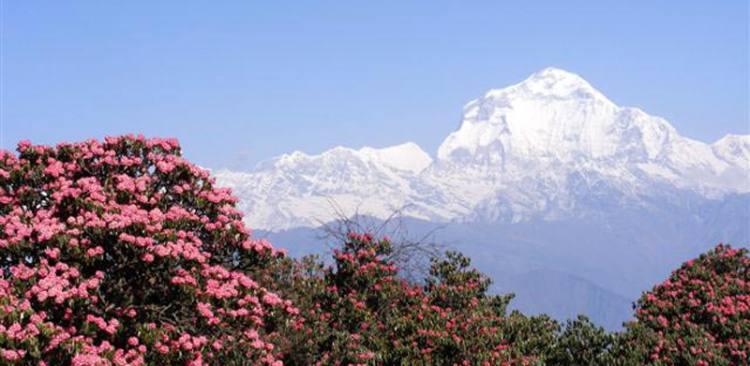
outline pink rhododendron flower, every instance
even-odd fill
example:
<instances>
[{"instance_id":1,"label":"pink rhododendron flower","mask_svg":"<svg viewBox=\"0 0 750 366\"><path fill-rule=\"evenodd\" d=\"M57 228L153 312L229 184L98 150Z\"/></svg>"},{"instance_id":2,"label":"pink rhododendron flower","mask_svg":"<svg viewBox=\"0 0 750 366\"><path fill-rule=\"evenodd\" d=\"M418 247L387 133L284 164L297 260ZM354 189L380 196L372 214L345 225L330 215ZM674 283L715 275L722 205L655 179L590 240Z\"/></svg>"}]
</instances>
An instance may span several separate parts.
<instances>
[{"instance_id":1,"label":"pink rhododendron flower","mask_svg":"<svg viewBox=\"0 0 750 366\"><path fill-rule=\"evenodd\" d=\"M281 257L268 242L251 239L229 190L216 187L208 172L182 159L179 145L175 139L152 139L129 135L75 143L61 143L54 147L36 146L25 140L18 144L18 155L0 151L0 255L6 263L0 285L0 363L24 365L135 366L151 364L214 365L241 354L244 362L261 365L279 365L284 354L273 342L280 342L277 326L295 318L298 310L236 268L232 263L252 263L258 270Z\"/></svg>"}]
</instances>

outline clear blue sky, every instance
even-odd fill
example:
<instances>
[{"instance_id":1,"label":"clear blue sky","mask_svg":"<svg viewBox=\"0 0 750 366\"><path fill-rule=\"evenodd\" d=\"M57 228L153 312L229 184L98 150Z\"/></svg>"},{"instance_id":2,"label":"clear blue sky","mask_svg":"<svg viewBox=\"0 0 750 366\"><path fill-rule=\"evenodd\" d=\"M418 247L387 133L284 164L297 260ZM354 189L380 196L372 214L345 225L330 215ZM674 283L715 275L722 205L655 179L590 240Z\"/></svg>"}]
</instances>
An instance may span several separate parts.
<instances>
[{"instance_id":1,"label":"clear blue sky","mask_svg":"<svg viewBox=\"0 0 750 366\"><path fill-rule=\"evenodd\" d=\"M207 167L241 167L294 149L315 153L336 145L378 147L414 140L433 155L443 138L458 126L462 104L490 89L509 85L544 67L557 66L582 75L619 105L633 105L670 120L683 135L710 142L728 133L748 133L748 1L320 1L217 2L181 1L2 1L2 144L6 149L25 137L36 143L54 143L129 132L180 138L188 157Z\"/></svg>"}]
</instances>

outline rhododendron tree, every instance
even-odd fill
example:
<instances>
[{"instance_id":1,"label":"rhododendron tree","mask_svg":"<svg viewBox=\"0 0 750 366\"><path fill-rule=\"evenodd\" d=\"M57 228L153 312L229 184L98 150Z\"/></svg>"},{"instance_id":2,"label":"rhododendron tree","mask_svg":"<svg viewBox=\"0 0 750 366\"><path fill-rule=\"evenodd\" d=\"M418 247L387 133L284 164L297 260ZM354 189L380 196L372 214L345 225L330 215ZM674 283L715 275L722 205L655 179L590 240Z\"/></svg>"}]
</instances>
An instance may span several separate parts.
<instances>
[{"instance_id":1,"label":"rhododendron tree","mask_svg":"<svg viewBox=\"0 0 750 366\"><path fill-rule=\"evenodd\" d=\"M748 365L750 361L750 258L746 249L734 249L726 245L719 245L711 251L685 263L664 282L642 296L637 305L635 322L628 324L626 332L622 335L617 348L613 353L613 364L634 365L652 364L657 365Z\"/></svg>"},{"instance_id":2,"label":"rhododendron tree","mask_svg":"<svg viewBox=\"0 0 750 366\"><path fill-rule=\"evenodd\" d=\"M282 256L265 241L252 239L228 190L216 188L208 172L182 159L177 141L125 136L75 143L65 143L52 147L20 142L16 154L0 151L0 354L0 363L26 365L201 365L214 364L281 365L285 340L280 335L281 330L301 327L296 306L260 284L252 275Z\"/></svg>"},{"instance_id":3,"label":"rhododendron tree","mask_svg":"<svg viewBox=\"0 0 750 366\"><path fill-rule=\"evenodd\" d=\"M388 239L376 239L369 235L351 233L342 247L334 252L334 264L327 267L314 260L308 260L301 268L306 275L299 275L288 288L306 319L304 332L293 333L288 336L297 339L288 359L296 365L454 365L510 365L533 364L538 357L532 353L524 354L515 351L512 343L507 337L513 336L513 325L504 315L510 296L492 296L485 294L490 281L478 272L470 269L468 259L457 253L449 253L444 259L434 259L431 273L422 286L408 282L398 275L397 269L389 259L391 244Z\"/></svg>"}]
</instances>

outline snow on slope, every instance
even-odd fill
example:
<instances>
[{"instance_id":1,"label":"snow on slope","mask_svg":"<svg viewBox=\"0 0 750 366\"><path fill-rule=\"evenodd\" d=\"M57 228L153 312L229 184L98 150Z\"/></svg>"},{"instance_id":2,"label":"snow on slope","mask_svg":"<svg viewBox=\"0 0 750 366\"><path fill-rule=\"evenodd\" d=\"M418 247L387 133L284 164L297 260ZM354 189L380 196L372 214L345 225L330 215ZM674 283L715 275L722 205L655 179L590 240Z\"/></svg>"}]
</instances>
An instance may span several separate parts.
<instances>
[{"instance_id":1,"label":"snow on slope","mask_svg":"<svg viewBox=\"0 0 750 366\"><path fill-rule=\"evenodd\" d=\"M251 227L273 230L302 226L316 226L335 217L334 202L347 214L360 213L385 218L398 208L410 216L433 221L497 221L516 222L537 218L551 220L594 212L615 205L647 205L650 197L667 194L669 190L694 192L709 198L718 198L725 194L750 192L750 136L729 135L711 145L683 137L664 119L651 116L636 108L617 106L578 75L555 68L547 68L512 86L487 92L484 96L466 104L460 128L448 136L439 148L435 162L414 143L379 149L367 147L358 150L338 147L315 156L297 152L282 156L248 173L225 171L216 172L219 183L235 189Z\"/></svg>"},{"instance_id":2,"label":"snow on slope","mask_svg":"<svg viewBox=\"0 0 750 366\"><path fill-rule=\"evenodd\" d=\"M432 163L432 158L416 144L412 142L408 142L400 145L379 149L368 147L361 148L358 152L370 161L375 161L395 169L418 174Z\"/></svg>"},{"instance_id":3,"label":"snow on slope","mask_svg":"<svg viewBox=\"0 0 750 366\"><path fill-rule=\"evenodd\" d=\"M359 150L337 147L317 155L308 155L299 151L284 155L263 164L254 172L217 171L215 175L221 185L231 187L240 200L240 209L246 212L250 227L275 230L288 228L317 226L336 217L336 205L349 215L361 208L363 213L374 214L380 217L401 208L413 193L412 185L421 171L432 163L432 159L413 142L381 149L366 147Z\"/></svg>"},{"instance_id":4,"label":"snow on slope","mask_svg":"<svg viewBox=\"0 0 750 366\"><path fill-rule=\"evenodd\" d=\"M750 169L750 135L731 135L731 134L724 137L711 145L714 152L718 157L737 167L741 167L745 169Z\"/></svg>"}]
</instances>

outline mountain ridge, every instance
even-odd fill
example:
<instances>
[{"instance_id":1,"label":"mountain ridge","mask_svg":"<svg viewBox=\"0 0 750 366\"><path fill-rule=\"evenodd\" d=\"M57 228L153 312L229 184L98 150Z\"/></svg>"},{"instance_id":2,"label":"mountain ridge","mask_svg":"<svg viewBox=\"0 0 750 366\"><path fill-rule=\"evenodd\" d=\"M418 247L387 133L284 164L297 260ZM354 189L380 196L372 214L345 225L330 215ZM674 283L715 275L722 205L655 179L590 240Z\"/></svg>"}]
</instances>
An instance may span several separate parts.
<instances>
[{"instance_id":1,"label":"mountain ridge","mask_svg":"<svg viewBox=\"0 0 750 366\"><path fill-rule=\"evenodd\" d=\"M313 156L297 151L266 162L249 172L221 170L215 172L218 182L233 189L241 198L241 208L246 211L248 224L252 227L269 230L287 229L298 226L313 227L335 218L332 202L347 214L362 213L384 218L399 210L411 217L441 222L473 220L502 220L517 222L534 218L553 219L580 214L581 199L604 188L624 204L644 204L649 196L671 189L697 192L708 199L719 199L727 194L750 192L750 135L728 135L710 144L683 137L666 119L651 116L638 108L617 106L580 76L557 68L546 68L509 87L491 90L466 104L460 127L447 136L434 157L412 142L381 148L366 147L355 149L339 146Z\"/></svg>"}]
</instances>

